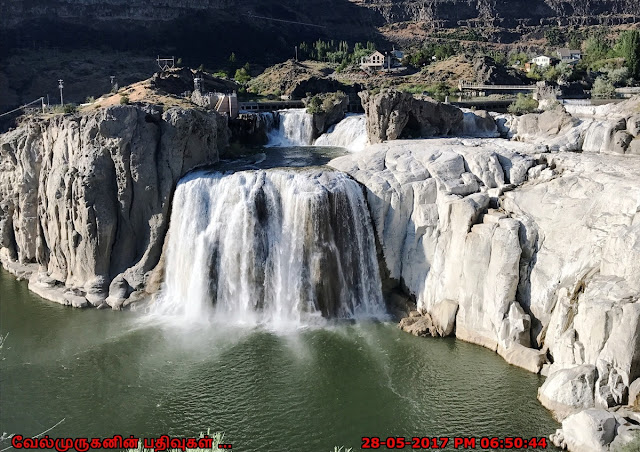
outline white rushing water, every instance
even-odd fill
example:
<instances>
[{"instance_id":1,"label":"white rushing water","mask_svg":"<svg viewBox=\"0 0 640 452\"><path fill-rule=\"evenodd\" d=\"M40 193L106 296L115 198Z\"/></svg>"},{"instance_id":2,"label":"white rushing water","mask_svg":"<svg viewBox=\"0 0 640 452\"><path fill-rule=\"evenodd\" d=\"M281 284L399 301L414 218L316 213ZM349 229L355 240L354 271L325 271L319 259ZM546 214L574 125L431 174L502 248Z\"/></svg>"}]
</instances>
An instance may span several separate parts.
<instances>
[{"instance_id":1,"label":"white rushing water","mask_svg":"<svg viewBox=\"0 0 640 452\"><path fill-rule=\"evenodd\" d=\"M495 138L501 136L497 125L492 121L487 121L475 114L471 109L462 109L463 115L463 121L461 134L468 137L487 138Z\"/></svg>"},{"instance_id":2,"label":"white rushing water","mask_svg":"<svg viewBox=\"0 0 640 452\"><path fill-rule=\"evenodd\" d=\"M307 146L312 144L313 136L313 117L303 109L291 109L278 111L279 119L279 127L272 129L269 133L269 141L268 146Z\"/></svg>"},{"instance_id":3,"label":"white rushing water","mask_svg":"<svg viewBox=\"0 0 640 452\"><path fill-rule=\"evenodd\" d=\"M340 122L330 128L328 132L320 136L315 143L316 146L329 146L345 148L352 152L358 152L363 150L366 146L368 141L366 127L366 120L365 115L359 114L355 115L348 115Z\"/></svg>"},{"instance_id":4,"label":"white rushing water","mask_svg":"<svg viewBox=\"0 0 640 452\"><path fill-rule=\"evenodd\" d=\"M301 170L284 169L245 171L232 174L197 172L186 177L178 185L174 198L166 261L166 275L163 290L153 309L155 313L183 319L190 322L210 317L229 323L266 324L277 329L284 325L297 326L312 323L324 317L352 319L366 317L382 318L385 313L373 231L365 198L359 185L343 173L317 168Z\"/></svg>"}]
</instances>

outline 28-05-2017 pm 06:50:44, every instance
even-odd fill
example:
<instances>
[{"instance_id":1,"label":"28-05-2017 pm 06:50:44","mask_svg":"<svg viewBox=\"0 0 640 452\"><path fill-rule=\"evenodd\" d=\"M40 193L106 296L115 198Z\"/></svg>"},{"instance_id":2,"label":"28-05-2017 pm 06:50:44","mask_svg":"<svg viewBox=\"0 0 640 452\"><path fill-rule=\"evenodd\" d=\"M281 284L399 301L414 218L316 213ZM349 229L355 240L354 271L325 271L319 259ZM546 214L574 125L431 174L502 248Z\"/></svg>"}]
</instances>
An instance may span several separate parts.
<instances>
[{"instance_id":1,"label":"28-05-2017 pm 06:50:44","mask_svg":"<svg viewBox=\"0 0 640 452\"><path fill-rule=\"evenodd\" d=\"M541 450L547 448L547 440L543 437L538 438L534 437L530 438L518 437L445 437L414 437L410 438L400 437L389 437L385 438L373 437L362 437L361 449L402 449L406 448L417 449L443 449L447 448L460 449L469 449L486 450L503 449L507 450L514 449L536 449Z\"/></svg>"}]
</instances>

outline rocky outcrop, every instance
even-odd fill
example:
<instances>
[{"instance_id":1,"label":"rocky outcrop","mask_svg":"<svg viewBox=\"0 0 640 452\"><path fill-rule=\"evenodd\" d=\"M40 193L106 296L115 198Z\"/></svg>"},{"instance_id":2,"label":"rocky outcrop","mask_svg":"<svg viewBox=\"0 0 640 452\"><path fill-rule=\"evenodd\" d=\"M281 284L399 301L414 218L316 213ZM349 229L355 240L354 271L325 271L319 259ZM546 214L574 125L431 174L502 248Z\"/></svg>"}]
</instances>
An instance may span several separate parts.
<instances>
[{"instance_id":1,"label":"rocky outcrop","mask_svg":"<svg viewBox=\"0 0 640 452\"><path fill-rule=\"evenodd\" d=\"M524 77L524 73L515 69L496 64L494 60L488 56L481 55L473 57L473 67L476 77L474 81L482 84L505 85L523 85L530 84L531 80Z\"/></svg>"},{"instance_id":2,"label":"rocky outcrop","mask_svg":"<svg viewBox=\"0 0 640 452\"><path fill-rule=\"evenodd\" d=\"M632 383L640 377L640 232L640 159L590 153L549 152L548 146L507 140L435 139L391 142L375 145L358 154L334 159L329 165L353 175L366 188L371 214L390 278L415 297L420 314L403 321L402 328L418 335L445 335L452 332L457 338L491 348L512 364L549 376L538 397L560 419L567 419L568 429L557 442L575 451L591 440L589 426L581 437L579 424L605 425L587 415L572 417L592 408L603 410L607 431L613 425L614 436L598 437L605 448L614 439L619 426L631 422L628 412L608 421L618 407L631 403ZM453 326L445 319L453 312Z\"/></svg>"},{"instance_id":3,"label":"rocky outcrop","mask_svg":"<svg viewBox=\"0 0 640 452\"><path fill-rule=\"evenodd\" d=\"M313 115L312 121L313 127L313 139L317 138L328 131L330 127L338 123L344 118L348 108L349 101L348 96L344 93L340 91L333 93L327 93L319 94L309 98L305 98L304 101L308 111Z\"/></svg>"},{"instance_id":4,"label":"rocky outcrop","mask_svg":"<svg viewBox=\"0 0 640 452\"><path fill-rule=\"evenodd\" d=\"M541 114L530 114L514 117L507 115L500 115L496 117L501 126L503 134L516 140L545 145L550 151L581 151L585 152L633 155L640 155L640 131L637 126L640 108L640 95L618 104L608 104L600 106L558 106Z\"/></svg>"},{"instance_id":5,"label":"rocky outcrop","mask_svg":"<svg viewBox=\"0 0 640 452\"><path fill-rule=\"evenodd\" d=\"M194 71L185 67L170 69L166 71L155 73L151 78L150 83L153 88L162 92L179 96L186 92L192 92L194 89L194 78L197 77L201 79L201 91L205 93L208 92L215 92L230 93L238 90L239 86L235 81L215 77L208 73L201 71Z\"/></svg>"},{"instance_id":6,"label":"rocky outcrop","mask_svg":"<svg viewBox=\"0 0 640 452\"><path fill-rule=\"evenodd\" d=\"M261 14L271 10L273 16L286 18L294 23L289 25L285 23L277 24L287 31L296 30L295 21L310 23L323 26L333 25L332 32L343 34L350 29L361 29L367 26L380 26L386 23L413 21L427 21L437 26L454 27L462 25L473 26L481 22L486 25L512 27L520 25L560 25L615 24L632 22L638 13L632 0L517 0L507 3L491 0L423 0L419 2L407 0L352 0L346 1L324 0L307 1L297 0L284 4L261 0L249 0L243 5L248 14ZM31 20L47 18L77 23L90 16L96 24L111 29L117 24L127 25L131 28L149 27L156 22L176 23L182 19L207 18L209 25L232 22L235 3L224 0L207 0L199 2L175 1L163 1L148 3L136 0L127 3L114 1L62 0L49 1L35 0L28 2L22 0L8 3L0 24L0 29L17 27ZM250 19L236 17L235 21L240 23L239 28L251 25Z\"/></svg>"},{"instance_id":7,"label":"rocky outcrop","mask_svg":"<svg viewBox=\"0 0 640 452\"><path fill-rule=\"evenodd\" d=\"M133 292L141 290L149 273L159 261L166 230L173 190L178 179L194 167L215 162L228 139L226 119L216 114L192 110L170 109L164 112L153 106L119 106L85 113L29 122L0 137L0 160L2 167L0 178L0 257L5 268L23 277L31 275L30 288L42 296L64 304L120 307Z\"/></svg>"},{"instance_id":8,"label":"rocky outcrop","mask_svg":"<svg viewBox=\"0 0 640 452\"><path fill-rule=\"evenodd\" d=\"M369 142L373 144L405 137L421 137L446 136L462 128L463 114L461 110L450 105L440 103L428 98L417 98L410 94L390 89L383 89L378 92L367 91L359 93L365 112L367 120L367 130Z\"/></svg>"},{"instance_id":9,"label":"rocky outcrop","mask_svg":"<svg viewBox=\"0 0 640 452\"><path fill-rule=\"evenodd\" d=\"M269 140L268 134L272 129L278 125L278 115L274 112L264 112L262 113L240 113L237 118L229 119L229 127L231 134L231 142L246 145L266 145Z\"/></svg>"}]
</instances>

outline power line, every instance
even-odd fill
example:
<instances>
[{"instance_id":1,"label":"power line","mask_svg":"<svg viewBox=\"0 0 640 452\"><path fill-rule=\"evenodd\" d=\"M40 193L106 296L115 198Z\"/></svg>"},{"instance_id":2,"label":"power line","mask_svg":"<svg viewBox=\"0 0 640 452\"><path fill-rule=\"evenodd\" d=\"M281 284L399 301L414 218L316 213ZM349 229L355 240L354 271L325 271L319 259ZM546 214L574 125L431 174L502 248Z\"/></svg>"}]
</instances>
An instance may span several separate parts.
<instances>
[{"instance_id":1,"label":"power line","mask_svg":"<svg viewBox=\"0 0 640 452\"><path fill-rule=\"evenodd\" d=\"M263 16L259 16L248 13L247 14L243 14L248 17L261 19L279 22L295 24L302 25L310 27L323 28L328 28L325 26L312 24L294 21L290 21L281 19L277 19Z\"/></svg>"},{"instance_id":2,"label":"power line","mask_svg":"<svg viewBox=\"0 0 640 452\"><path fill-rule=\"evenodd\" d=\"M15 109L8 112L6 112L2 114L0 114L0 117L8 115L15 112L23 109L37 102L43 102L44 98L45 97L41 97L29 103L23 105Z\"/></svg>"}]
</instances>

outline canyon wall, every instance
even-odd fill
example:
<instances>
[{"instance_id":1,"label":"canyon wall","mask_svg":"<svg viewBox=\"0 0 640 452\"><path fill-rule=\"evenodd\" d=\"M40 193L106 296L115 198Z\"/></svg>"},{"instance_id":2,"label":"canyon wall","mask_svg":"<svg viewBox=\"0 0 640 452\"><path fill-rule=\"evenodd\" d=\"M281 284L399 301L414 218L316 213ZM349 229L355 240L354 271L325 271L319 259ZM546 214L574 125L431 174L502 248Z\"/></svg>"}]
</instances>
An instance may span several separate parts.
<instances>
[{"instance_id":1,"label":"canyon wall","mask_svg":"<svg viewBox=\"0 0 640 452\"><path fill-rule=\"evenodd\" d=\"M17 1L1 0L0 5L5 13L0 21L0 27L5 28L15 27L31 20L42 18L67 21L92 20L103 24L124 21L143 26L151 26L158 22L170 22L202 13L214 21L228 20L248 24L252 21L248 15L256 15L292 21L303 21L336 28L376 26L403 21L426 21L445 26L456 26L467 22L485 25L491 24L505 26L550 24L554 25L581 25L622 23L639 14L635 0L536 0L529 2L522 0L509 1L491 0L322 0L305 1L301 0L282 2L250 0L236 1L229 0L183 1L157 1L153 2L116 0L46 0ZM288 27L295 25L283 23Z\"/></svg>"},{"instance_id":2,"label":"canyon wall","mask_svg":"<svg viewBox=\"0 0 640 452\"><path fill-rule=\"evenodd\" d=\"M371 214L390 279L416 298L417 310L401 322L402 328L417 335L454 336L493 349L510 363L549 376L538 397L564 425L553 437L555 443L574 451L607 450L637 433L640 378L640 159L625 148L610 146L619 131L634 130L639 98L602 112L610 119L574 118L562 111L508 119L515 141L464 138L394 141L372 145L365 152L334 159L329 165L350 174L366 188ZM640 140L637 132L630 143Z\"/></svg>"},{"instance_id":3,"label":"canyon wall","mask_svg":"<svg viewBox=\"0 0 640 452\"><path fill-rule=\"evenodd\" d=\"M22 277L30 277L30 288L45 297L64 304L120 307L132 292L142 289L150 272L159 261L166 232L173 191L179 178L195 167L216 162L228 139L226 119L216 114L192 110L170 109L163 113L160 107L118 106L81 114L58 116L45 120L33 120L0 137L0 258L5 268Z\"/></svg>"}]
</instances>

